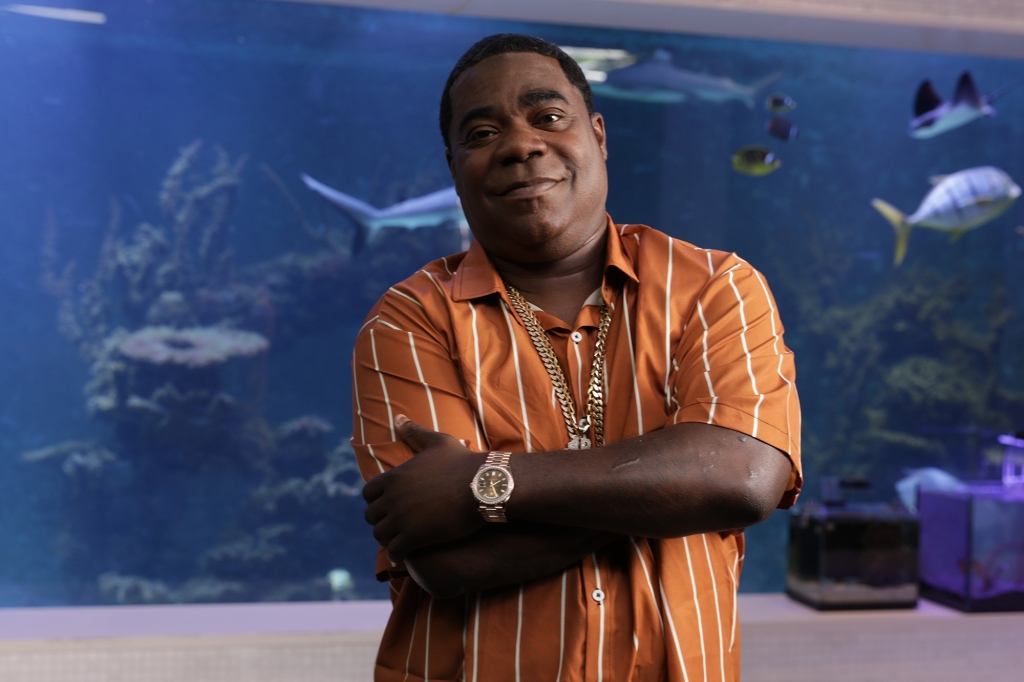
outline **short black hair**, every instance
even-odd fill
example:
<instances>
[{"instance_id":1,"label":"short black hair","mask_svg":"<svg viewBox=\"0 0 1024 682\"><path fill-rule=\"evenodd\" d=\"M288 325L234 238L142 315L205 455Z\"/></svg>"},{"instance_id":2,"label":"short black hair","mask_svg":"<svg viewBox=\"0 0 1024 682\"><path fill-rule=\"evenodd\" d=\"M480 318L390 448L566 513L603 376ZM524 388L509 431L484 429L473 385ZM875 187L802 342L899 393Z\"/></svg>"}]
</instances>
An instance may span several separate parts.
<instances>
[{"instance_id":1,"label":"short black hair","mask_svg":"<svg viewBox=\"0 0 1024 682\"><path fill-rule=\"evenodd\" d=\"M451 88L454 82L463 72L490 57L507 53L535 53L555 59L559 64L569 83L579 90L583 97L589 115L594 113L593 94L581 68L573 58L555 44L539 38L522 34L504 33L489 36L482 39L469 48L456 63L447 80L441 97L439 122L441 132L446 148L451 149L448 134L452 119Z\"/></svg>"}]
</instances>

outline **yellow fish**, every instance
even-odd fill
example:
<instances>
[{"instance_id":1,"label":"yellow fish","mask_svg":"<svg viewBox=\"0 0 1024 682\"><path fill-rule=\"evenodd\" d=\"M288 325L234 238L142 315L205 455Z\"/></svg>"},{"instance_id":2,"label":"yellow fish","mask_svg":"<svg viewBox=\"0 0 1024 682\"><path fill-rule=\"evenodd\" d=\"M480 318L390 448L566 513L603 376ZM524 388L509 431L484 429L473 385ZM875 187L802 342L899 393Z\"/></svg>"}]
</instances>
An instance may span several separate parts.
<instances>
[{"instance_id":1,"label":"yellow fish","mask_svg":"<svg viewBox=\"0 0 1024 682\"><path fill-rule=\"evenodd\" d=\"M781 166L781 160L768 148L758 145L750 145L742 148L735 153L732 158L732 168L739 173L752 176L762 176L772 173Z\"/></svg>"}]
</instances>

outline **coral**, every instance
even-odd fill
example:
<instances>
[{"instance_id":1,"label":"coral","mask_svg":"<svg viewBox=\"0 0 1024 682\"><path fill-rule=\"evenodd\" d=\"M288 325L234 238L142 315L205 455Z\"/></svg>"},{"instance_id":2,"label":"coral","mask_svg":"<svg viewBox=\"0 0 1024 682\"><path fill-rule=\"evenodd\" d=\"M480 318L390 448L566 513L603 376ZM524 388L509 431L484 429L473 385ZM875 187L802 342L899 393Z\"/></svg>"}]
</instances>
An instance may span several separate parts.
<instances>
[{"instance_id":1,"label":"coral","mask_svg":"<svg viewBox=\"0 0 1024 682\"><path fill-rule=\"evenodd\" d=\"M211 170L201 171L202 145L186 145L169 169L158 194L163 224L143 222L122 235L120 209L115 201L92 276L76 280L76 262L61 263L55 211L46 211L41 258L43 288L58 299L58 327L91 365L85 400L90 417L109 426L99 440L65 442L24 453L25 462L52 462L66 473L68 515L54 542L55 556L89 603L99 594L112 603L164 603L206 601L355 598L354 582L334 578L340 589L332 589L326 572L346 562L346 523L358 506L362 482L349 444L329 449L334 427L320 416L301 416L272 429L263 417L269 355L293 340L357 320L390 283L405 276L408 263L456 250L454 230L396 231L368 246L356 262L348 256L348 231L311 227L282 181L267 168L265 174L280 190L319 251L311 254L290 253L236 272L229 240L231 212L240 186L244 159L233 161L219 148ZM212 481L225 482L224 509L208 519L223 542L214 547L183 510L186 496Z\"/></svg>"},{"instance_id":2,"label":"coral","mask_svg":"<svg viewBox=\"0 0 1024 682\"><path fill-rule=\"evenodd\" d=\"M58 257L57 246L58 230L56 217L52 208L48 208L44 219L43 238L41 257L41 274L40 283L44 290L50 294L63 299L69 295L73 286L76 263L72 261L67 262L59 276L56 272Z\"/></svg>"},{"instance_id":3,"label":"coral","mask_svg":"<svg viewBox=\"0 0 1024 682\"><path fill-rule=\"evenodd\" d=\"M323 468L327 457L326 438L334 429L330 423L316 416L304 416L290 421L277 428L274 433L274 457L277 470L282 476L308 476Z\"/></svg>"},{"instance_id":4,"label":"coral","mask_svg":"<svg viewBox=\"0 0 1024 682\"><path fill-rule=\"evenodd\" d=\"M133 575L122 575L115 572L108 572L100 575L97 581L101 594L111 601L118 604L191 603L228 601L239 598L245 591L245 587L239 582L225 581L207 577L190 579L177 588L173 588L163 581L148 579Z\"/></svg>"},{"instance_id":5,"label":"coral","mask_svg":"<svg viewBox=\"0 0 1024 682\"><path fill-rule=\"evenodd\" d=\"M20 456L22 460L28 462L36 462L64 456L71 453L81 451L86 451L97 446L97 441L91 441L69 440L54 445L25 452Z\"/></svg>"},{"instance_id":6,"label":"coral","mask_svg":"<svg viewBox=\"0 0 1024 682\"><path fill-rule=\"evenodd\" d=\"M255 535L246 535L236 541L216 547L207 551L200 560L200 565L205 570L209 570L213 565L229 563L240 566L248 566L268 563L279 557L286 555L288 550L276 542L280 537L295 531L291 524L277 524L258 528Z\"/></svg>"},{"instance_id":7,"label":"coral","mask_svg":"<svg viewBox=\"0 0 1024 682\"><path fill-rule=\"evenodd\" d=\"M309 478L293 477L275 485L263 485L254 492L253 499L266 513L276 513L283 506L290 508L310 508L322 502L325 498L344 497L358 497L362 490L362 482L351 445L343 443L328 455L326 467Z\"/></svg>"},{"instance_id":8,"label":"coral","mask_svg":"<svg viewBox=\"0 0 1024 682\"><path fill-rule=\"evenodd\" d=\"M316 416L308 415L291 420L280 426L275 432L275 440L279 446L293 442L322 441L323 437L332 432L334 428L328 421Z\"/></svg>"},{"instance_id":9,"label":"coral","mask_svg":"<svg viewBox=\"0 0 1024 682\"><path fill-rule=\"evenodd\" d=\"M99 447L83 452L76 451L69 454L62 465L62 471L66 476L75 477L81 472L94 475L99 473L105 465L118 460L115 454L105 448Z\"/></svg>"},{"instance_id":10,"label":"coral","mask_svg":"<svg viewBox=\"0 0 1024 682\"><path fill-rule=\"evenodd\" d=\"M151 304L146 313L145 320L149 326L168 326L179 328L196 326L196 319L186 298L180 291L165 291Z\"/></svg>"},{"instance_id":11,"label":"coral","mask_svg":"<svg viewBox=\"0 0 1024 682\"><path fill-rule=\"evenodd\" d=\"M53 459L63 458L61 469L67 477L76 477L79 473L94 474L100 473L106 464L112 463L118 459L114 453L96 441L79 441L73 440L23 453L21 457L24 462L36 462Z\"/></svg>"},{"instance_id":12,"label":"coral","mask_svg":"<svg viewBox=\"0 0 1024 682\"><path fill-rule=\"evenodd\" d=\"M116 604L140 604L169 603L175 601L172 597L172 590L162 581L144 579L138 576L123 575L113 572L109 572L100 575L98 579L98 586L102 594Z\"/></svg>"},{"instance_id":13,"label":"coral","mask_svg":"<svg viewBox=\"0 0 1024 682\"><path fill-rule=\"evenodd\" d=\"M192 323L192 298L197 288L226 286L233 270L233 253L227 241L229 219L241 181L240 176L245 158L232 162L223 149L216 149L217 160L207 178L194 172L201 145L196 142L184 148L169 170L160 193L160 204L171 223L167 229L144 222L138 225L127 242L119 236L120 209L116 202L112 203L110 223L100 251L97 268L92 277L74 284L74 261L68 262L58 275L57 224L52 210L46 214L42 255L42 286L60 299L59 326L62 332L77 345L86 357L93 359L100 353L115 319L126 322L130 329L147 323L185 326ZM185 178L197 178L196 185L186 185Z\"/></svg>"},{"instance_id":14,"label":"coral","mask_svg":"<svg viewBox=\"0 0 1024 682\"><path fill-rule=\"evenodd\" d=\"M209 577L197 577L187 581L179 588L172 591L173 601L177 603L194 603L207 602L240 601L249 592L243 584L235 581L227 581Z\"/></svg>"},{"instance_id":15,"label":"coral","mask_svg":"<svg viewBox=\"0 0 1024 682\"><path fill-rule=\"evenodd\" d=\"M146 327L131 334L121 341L119 349L122 354L132 360L160 365L171 364L189 368L200 368L220 364L237 357L249 357L265 353L269 347L267 340L259 334L223 328L202 328L176 329L172 327Z\"/></svg>"},{"instance_id":16,"label":"coral","mask_svg":"<svg viewBox=\"0 0 1024 682\"><path fill-rule=\"evenodd\" d=\"M332 598L332 593L328 580L324 578L315 578L302 581L280 581L268 589L260 598L264 601L325 601ZM355 598L349 593L345 593L344 599Z\"/></svg>"}]
</instances>

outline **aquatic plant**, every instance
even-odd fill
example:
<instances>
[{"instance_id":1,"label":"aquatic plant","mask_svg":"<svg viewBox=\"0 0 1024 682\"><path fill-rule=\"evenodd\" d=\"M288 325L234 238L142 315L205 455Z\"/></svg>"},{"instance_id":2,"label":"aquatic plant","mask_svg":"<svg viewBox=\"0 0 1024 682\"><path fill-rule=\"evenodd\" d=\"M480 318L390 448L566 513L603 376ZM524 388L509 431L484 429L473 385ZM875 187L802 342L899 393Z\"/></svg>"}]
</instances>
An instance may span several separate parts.
<instances>
[{"instance_id":1,"label":"aquatic plant","mask_svg":"<svg viewBox=\"0 0 1024 682\"><path fill-rule=\"evenodd\" d=\"M804 456L808 474L827 473L874 478L883 492L902 473L892 462L911 467L935 466L975 476L977 464L954 445L949 433L959 430L971 439L987 431L1009 430L1024 422L1024 394L1005 387L1000 358L1012 317L1005 291L997 279L979 279L966 273L950 275L920 265L900 271L886 271L874 277L874 288L854 296L844 282L854 263L848 237L856 231L828 229L828 224L806 218L812 225L811 238L785 256L789 263L798 258L805 268L778 267L775 276L798 306L797 315L790 315L787 337L798 343L799 380L805 400L822 390L829 398L807 401Z\"/></svg>"}]
</instances>

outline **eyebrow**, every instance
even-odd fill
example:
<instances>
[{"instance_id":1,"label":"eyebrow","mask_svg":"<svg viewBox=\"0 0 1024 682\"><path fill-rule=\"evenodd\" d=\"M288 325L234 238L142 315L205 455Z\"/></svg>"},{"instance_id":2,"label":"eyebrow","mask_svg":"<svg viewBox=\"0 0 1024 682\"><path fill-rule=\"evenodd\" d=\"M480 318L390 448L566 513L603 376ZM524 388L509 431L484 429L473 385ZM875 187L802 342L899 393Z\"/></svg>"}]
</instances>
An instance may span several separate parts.
<instances>
[{"instance_id":1,"label":"eyebrow","mask_svg":"<svg viewBox=\"0 0 1024 682\"><path fill-rule=\"evenodd\" d=\"M542 91L534 91L526 93L519 98L520 105L524 107L532 107L550 101L555 100L569 103L568 99L561 93L555 90L544 90ZM458 131L462 132L471 121L484 118L491 118L497 115L499 109L495 106L482 106L472 109L466 113L459 122Z\"/></svg>"},{"instance_id":2,"label":"eyebrow","mask_svg":"<svg viewBox=\"0 0 1024 682\"><path fill-rule=\"evenodd\" d=\"M547 90L545 91L533 91L525 94L520 97L520 104L525 107L533 106L553 100L558 100L569 104L568 99L561 93L555 90Z\"/></svg>"}]
</instances>

